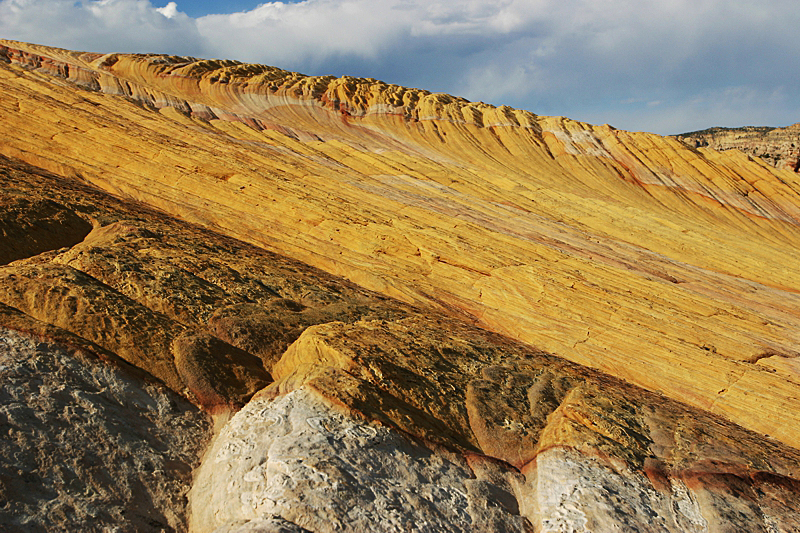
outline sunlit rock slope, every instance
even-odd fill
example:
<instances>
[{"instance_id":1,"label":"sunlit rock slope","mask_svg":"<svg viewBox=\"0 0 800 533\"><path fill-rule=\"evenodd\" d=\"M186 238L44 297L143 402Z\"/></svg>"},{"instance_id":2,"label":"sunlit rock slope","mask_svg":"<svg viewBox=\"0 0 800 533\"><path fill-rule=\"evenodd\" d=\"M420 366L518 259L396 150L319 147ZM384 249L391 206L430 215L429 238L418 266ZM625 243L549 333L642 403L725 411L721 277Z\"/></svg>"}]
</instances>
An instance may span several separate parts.
<instances>
[{"instance_id":1,"label":"sunlit rock slope","mask_svg":"<svg viewBox=\"0 0 800 533\"><path fill-rule=\"evenodd\" d=\"M675 139L590 125L362 79L303 76L269 67L180 57L79 53L2 40L0 47L0 152L2 159L0 281L4 342L3 439L19 448L2 456L0 521L8 528L82 527L89 519L133 530L254 531L800 531L800 444L800 328L800 182L796 174L737 153L690 148ZM150 463L117 468L98 450L82 463L51 459L34 446L59 448L59 439L110 449L121 438ZM63 379L44 383L36 368L57 368ZM72 435L37 421L71 421ZM139 421L126 433L112 432L126 416ZM18 490L20 477L41 488L42 495ZM126 480L128 491L111 491L107 479ZM32 395L45 399L23 410Z\"/></svg>"}]
</instances>

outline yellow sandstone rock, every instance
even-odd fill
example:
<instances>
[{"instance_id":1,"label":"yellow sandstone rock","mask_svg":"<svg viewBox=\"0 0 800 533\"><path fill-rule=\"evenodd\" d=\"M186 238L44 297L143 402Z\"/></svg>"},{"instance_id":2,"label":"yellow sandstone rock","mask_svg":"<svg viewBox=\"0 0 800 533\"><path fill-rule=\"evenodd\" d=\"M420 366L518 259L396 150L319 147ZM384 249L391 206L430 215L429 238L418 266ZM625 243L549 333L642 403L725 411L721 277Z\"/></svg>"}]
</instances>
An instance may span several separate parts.
<instances>
[{"instance_id":1,"label":"yellow sandstone rock","mask_svg":"<svg viewBox=\"0 0 800 533\"><path fill-rule=\"evenodd\" d=\"M424 522L453 530L607 530L699 531L752 526L755 530L795 531L800 477L800 349L800 181L797 174L736 153L690 148L676 139L628 132L356 78L309 77L270 67L172 56L82 53L0 40L0 207L0 317L22 352L38 360L51 353L28 339L42 334L135 367L222 422L190 495L195 531L238 531L236 527L360 531L378 514L389 531ZM448 473L440 488L421 477L435 471ZM185 473L172 479L177 496L188 488ZM168 523L180 531L186 516L175 510ZM416 504L397 511L411 486ZM434 509L436 501L449 501L446 519ZM345 487L341 499L326 500L334 487ZM374 449L374 462L353 450ZM307 467L293 460L302 448Z\"/></svg>"},{"instance_id":2,"label":"yellow sandstone rock","mask_svg":"<svg viewBox=\"0 0 800 533\"><path fill-rule=\"evenodd\" d=\"M766 357L791 358L798 356L798 177L735 153L691 150L676 140L467 102L462 99L352 78L310 78L268 67L160 56L97 56L5 41L2 79L4 127L2 152L59 173L78 176L109 191L143 201L177 215L281 252L403 301L436 306L543 349L714 412L795 446L800 442L794 404L800 379L791 365L755 364ZM66 79L93 90L81 91L65 84ZM153 114L152 107L174 111Z\"/></svg>"}]
</instances>

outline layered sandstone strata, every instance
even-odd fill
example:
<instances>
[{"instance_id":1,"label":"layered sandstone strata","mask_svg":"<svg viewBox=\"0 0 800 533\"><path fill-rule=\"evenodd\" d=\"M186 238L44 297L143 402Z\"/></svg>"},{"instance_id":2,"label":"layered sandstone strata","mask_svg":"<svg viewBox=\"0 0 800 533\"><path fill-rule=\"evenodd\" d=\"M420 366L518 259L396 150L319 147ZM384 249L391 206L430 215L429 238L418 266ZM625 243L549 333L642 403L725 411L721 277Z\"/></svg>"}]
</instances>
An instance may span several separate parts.
<instances>
[{"instance_id":1,"label":"layered sandstone strata","mask_svg":"<svg viewBox=\"0 0 800 533\"><path fill-rule=\"evenodd\" d=\"M93 227L80 242L32 254L0 266L0 401L5 445L0 453L0 525L10 532L109 528L121 531L273 532L394 531L714 531L719 530L796 531L800 493L800 452L728 421L437 312L389 300L307 266L108 195L92 187L9 160L1 160L0 177L4 202L26 206L23 228L51 228L55 220L77 217ZM7 222L20 211L5 212Z\"/></svg>"},{"instance_id":2,"label":"layered sandstone strata","mask_svg":"<svg viewBox=\"0 0 800 533\"><path fill-rule=\"evenodd\" d=\"M4 327L82 349L187 404L181 404L195 444L191 449L153 422L134 437L188 465L163 474L173 515L154 505L140 514L179 530L260 531L398 530L607 530L616 527L632 531L795 530L798 490L798 290L798 176L738 153L689 148L672 138L630 133L355 78L312 78L268 67L176 57L85 54L4 41L0 54L0 99L3 165L0 302L10 307ZM75 512L36 516L16 506L1 516L15 528L52 521L79 528ZM109 525L138 504L133 497L115 500L101 516ZM58 497L83 502L82 476ZM41 412L41 419L67 412L66 395ZM15 471L46 473L49 465L33 459ZM8 418L12 432L26 433L26 418ZM112 472L100 464L102 476L133 476L136 471ZM200 464L190 493L186 469ZM401 507L402 494L415 494L412 505ZM10 358L26 341L14 338ZM96 401L111 402L102 385ZM76 431L77 443L93 432ZM202 462L199 450L212 438Z\"/></svg>"}]
</instances>

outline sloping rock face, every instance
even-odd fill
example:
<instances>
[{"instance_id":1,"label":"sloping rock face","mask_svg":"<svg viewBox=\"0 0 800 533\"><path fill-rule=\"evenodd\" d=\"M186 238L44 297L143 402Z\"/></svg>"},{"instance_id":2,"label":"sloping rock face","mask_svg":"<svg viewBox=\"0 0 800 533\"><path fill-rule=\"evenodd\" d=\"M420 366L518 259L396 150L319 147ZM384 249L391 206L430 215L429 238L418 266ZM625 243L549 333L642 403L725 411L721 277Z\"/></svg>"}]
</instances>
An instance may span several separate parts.
<instances>
[{"instance_id":1,"label":"sloping rock face","mask_svg":"<svg viewBox=\"0 0 800 533\"><path fill-rule=\"evenodd\" d=\"M86 54L5 41L0 48L0 154L0 359L4 379L0 394L0 526L10 530L104 529L238 532L419 531L800 531L800 456L798 352L798 185L796 174L733 153L689 148L674 139L629 133L352 78L311 78L268 67L176 57Z\"/></svg>"},{"instance_id":2,"label":"sloping rock face","mask_svg":"<svg viewBox=\"0 0 800 533\"><path fill-rule=\"evenodd\" d=\"M758 157L779 168L785 168L796 172L800 171L800 123L783 128L761 127L723 128L719 127L677 135L674 137L693 147L707 147L717 150L725 150L736 149L754 157Z\"/></svg>"}]
</instances>

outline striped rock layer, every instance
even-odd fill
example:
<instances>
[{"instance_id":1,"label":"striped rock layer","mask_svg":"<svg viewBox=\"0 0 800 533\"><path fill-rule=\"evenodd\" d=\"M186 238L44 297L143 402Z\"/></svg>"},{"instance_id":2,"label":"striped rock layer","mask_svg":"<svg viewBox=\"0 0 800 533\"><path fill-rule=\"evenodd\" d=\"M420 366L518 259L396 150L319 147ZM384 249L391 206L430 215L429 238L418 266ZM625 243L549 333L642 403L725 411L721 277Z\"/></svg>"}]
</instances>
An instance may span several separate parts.
<instances>
[{"instance_id":1,"label":"striped rock layer","mask_svg":"<svg viewBox=\"0 0 800 533\"><path fill-rule=\"evenodd\" d=\"M797 342L800 329L800 181L792 169L779 169L737 151L718 152L647 133L633 133L356 78L309 77L266 66L158 55L92 54L0 41L0 363L3 446L0 460L0 525L11 531L106 527L122 530L259 531L800 531L800 363Z\"/></svg>"}]
</instances>

